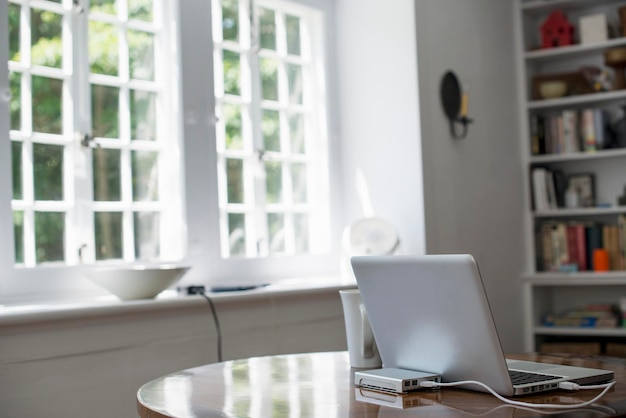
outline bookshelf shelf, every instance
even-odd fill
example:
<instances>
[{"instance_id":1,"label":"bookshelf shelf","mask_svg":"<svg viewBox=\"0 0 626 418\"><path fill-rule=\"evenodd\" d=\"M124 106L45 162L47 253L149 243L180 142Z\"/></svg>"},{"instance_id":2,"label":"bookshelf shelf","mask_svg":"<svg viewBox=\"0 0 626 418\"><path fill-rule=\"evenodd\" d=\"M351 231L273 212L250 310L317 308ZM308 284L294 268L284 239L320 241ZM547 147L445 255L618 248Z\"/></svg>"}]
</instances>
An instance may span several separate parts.
<instances>
[{"instance_id":1,"label":"bookshelf shelf","mask_svg":"<svg viewBox=\"0 0 626 418\"><path fill-rule=\"evenodd\" d=\"M626 337L626 328L604 328L582 327L536 327L533 332L538 335L557 336L584 336L607 337Z\"/></svg>"},{"instance_id":2,"label":"bookshelf shelf","mask_svg":"<svg viewBox=\"0 0 626 418\"><path fill-rule=\"evenodd\" d=\"M543 286L547 287L562 286L566 287L583 286L626 286L626 271L613 271L609 272L586 272L568 273L548 272L534 273L523 275L522 280L530 285L539 287Z\"/></svg>"},{"instance_id":3,"label":"bookshelf shelf","mask_svg":"<svg viewBox=\"0 0 626 418\"><path fill-rule=\"evenodd\" d=\"M622 37L592 44L580 44L548 49L543 49L528 51L524 54L524 58L528 62L554 60L562 59L567 57L592 55L609 49L626 45L626 37Z\"/></svg>"},{"instance_id":4,"label":"bookshelf shelf","mask_svg":"<svg viewBox=\"0 0 626 418\"><path fill-rule=\"evenodd\" d=\"M626 0L517 0L517 15L520 109L525 118L520 128L520 138L526 175L524 193L527 210L525 218L526 272L521 276L525 314L525 350L537 351L543 342L598 341L603 348L612 339L626 337L626 328L590 328L542 326L546 314L558 314L591 305L619 305L626 302L626 207L620 197L625 193L626 141L618 135L614 123L626 115L626 88L538 100L537 84L552 77L566 81L570 91L595 91L595 86L584 87L587 75L581 81L573 82L567 77L585 67L597 67L613 75L615 69L604 64L604 53L609 50L626 47L626 32L619 36L606 30L612 37L603 41L542 49L540 28L552 11L561 10L574 28L575 38L581 34L580 20L584 17L603 13L609 25L620 21L619 9L626 6ZM593 272L594 251L598 248L608 249L610 272ZM580 184L572 182L572 178L586 175L592 179L591 193L582 192ZM561 271L581 270L569 274Z\"/></svg>"},{"instance_id":5,"label":"bookshelf shelf","mask_svg":"<svg viewBox=\"0 0 626 418\"><path fill-rule=\"evenodd\" d=\"M626 214L626 206L616 206L618 207L598 208L587 208L565 209L559 209L547 211L536 212L532 213L535 218L548 218L571 217L583 217L609 215Z\"/></svg>"},{"instance_id":6,"label":"bookshelf shelf","mask_svg":"<svg viewBox=\"0 0 626 418\"><path fill-rule=\"evenodd\" d=\"M536 100L529 101L527 107L530 110L543 110L565 108L575 108L573 109L594 105L599 106L614 103L619 103L626 99L626 90L602 92L563 97L564 98Z\"/></svg>"},{"instance_id":7,"label":"bookshelf shelf","mask_svg":"<svg viewBox=\"0 0 626 418\"><path fill-rule=\"evenodd\" d=\"M613 149L609 150L602 150L594 152L562 153L564 154L549 154L532 156L529 160L531 164L539 164L557 162L566 162L570 161L574 162L586 160L592 160L614 158L621 158L626 157L626 149Z\"/></svg>"},{"instance_id":8,"label":"bookshelf shelf","mask_svg":"<svg viewBox=\"0 0 626 418\"><path fill-rule=\"evenodd\" d=\"M585 8L600 3L598 0L530 0L528 1L522 1L520 9L524 12L545 15L556 9L565 10L563 11ZM604 0L602 4L612 4L619 3L619 0Z\"/></svg>"}]
</instances>

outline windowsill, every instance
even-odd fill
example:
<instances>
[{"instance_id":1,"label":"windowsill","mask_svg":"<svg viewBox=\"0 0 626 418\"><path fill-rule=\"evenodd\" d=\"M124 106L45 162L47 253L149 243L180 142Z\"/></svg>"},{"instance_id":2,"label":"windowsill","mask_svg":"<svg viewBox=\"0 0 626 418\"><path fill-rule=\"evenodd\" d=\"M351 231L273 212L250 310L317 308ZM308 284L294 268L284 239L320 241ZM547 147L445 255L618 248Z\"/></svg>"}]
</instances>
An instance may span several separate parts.
<instances>
[{"instance_id":1,"label":"windowsill","mask_svg":"<svg viewBox=\"0 0 626 418\"><path fill-rule=\"evenodd\" d=\"M166 310L181 310L206 307L206 300L201 296L189 296L180 294L174 290L166 290L153 299L123 301L111 295L82 301L62 302L39 302L32 304L25 304L0 306L0 327L17 326L39 323L47 323L62 320L97 318L132 314L137 315ZM293 279L278 281L267 286L248 290L210 293L211 298L216 301L225 303L264 298L275 296L308 294L335 291L356 287L355 279L336 277L323 277L321 278Z\"/></svg>"}]
</instances>

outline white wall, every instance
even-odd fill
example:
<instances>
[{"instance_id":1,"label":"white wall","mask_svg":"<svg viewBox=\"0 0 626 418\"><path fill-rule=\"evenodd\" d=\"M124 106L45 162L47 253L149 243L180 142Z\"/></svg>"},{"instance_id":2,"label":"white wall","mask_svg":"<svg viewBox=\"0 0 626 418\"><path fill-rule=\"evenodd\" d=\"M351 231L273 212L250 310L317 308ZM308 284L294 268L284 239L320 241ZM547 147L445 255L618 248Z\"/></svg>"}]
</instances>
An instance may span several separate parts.
<instances>
[{"instance_id":1,"label":"white wall","mask_svg":"<svg viewBox=\"0 0 626 418\"><path fill-rule=\"evenodd\" d=\"M523 262L522 223L522 173L518 132L513 26L513 3L499 0L398 0L392 5L374 0L338 0L338 53L341 135L344 153L347 220L361 215L353 182L356 169L363 170L368 181L375 211L390 221L401 233L404 253L470 252L478 259L505 351L520 351L522 346L522 322L519 278ZM474 121L465 140L451 140L439 97L441 76L451 68L470 89L469 112Z\"/></svg>"},{"instance_id":2,"label":"white wall","mask_svg":"<svg viewBox=\"0 0 626 418\"><path fill-rule=\"evenodd\" d=\"M424 253L424 223L423 218L420 125L416 68L417 64L412 0L394 0L393 5L375 0L337 0L337 57L340 139L342 147L342 178L347 222L351 222L364 216L355 186L357 172L361 170L367 183L375 215L384 218L394 226L400 235L402 251L408 253Z\"/></svg>"}]
</instances>

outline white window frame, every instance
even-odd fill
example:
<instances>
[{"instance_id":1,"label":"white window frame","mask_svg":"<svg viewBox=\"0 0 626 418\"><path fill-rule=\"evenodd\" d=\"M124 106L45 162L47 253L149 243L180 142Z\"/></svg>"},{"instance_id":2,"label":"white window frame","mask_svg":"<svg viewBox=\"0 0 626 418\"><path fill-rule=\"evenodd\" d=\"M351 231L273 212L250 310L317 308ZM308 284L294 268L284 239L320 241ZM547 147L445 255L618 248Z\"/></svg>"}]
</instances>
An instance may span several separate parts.
<instances>
[{"instance_id":1,"label":"white window frame","mask_svg":"<svg viewBox=\"0 0 626 418\"><path fill-rule=\"evenodd\" d=\"M183 193L172 198L180 211L179 218L188 222L180 226L180 234L188 239L176 249L186 255L180 262L192 267L180 284L222 284L265 283L279 279L309 277L305 280L314 286L317 276L335 276L339 274L341 250L340 245L345 213L340 203L340 144L334 139L338 137L338 98L333 96L336 79L330 68L334 67L333 20L334 1L330 0L298 0L294 2L318 9L323 13L325 34L316 40L326 59L324 68L319 68L318 74L324 79L327 93L326 130L329 164L331 253L321 255L293 256L276 258L224 259L220 254L215 123L215 108L210 0L198 1L166 1L168 22L164 41L174 57L167 65L166 81L175 86L181 83L181 91L173 91L164 99L172 104L169 116L172 122L170 135L184 139L184 145L175 144L166 154L168 162L179 166L184 184ZM12 211L11 207L12 185L10 170L0 174L0 235L6 240L0 255L0 305L8 303L21 303L29 301L80 299L104 294L90 283L82 272L85 266L42 266L32 269L14 267ZM8 69L0 64L0 170L9 170L11 163L11 146L8 137L9 128ZM8 51L6 42L0 42L0 61L8 62ZM7 2L0 2L0 19L7 19ZM172 190L172 184L162 183L164 189Z\"/></svg>"},{"instance_id":2,"label":"white window frame","mask_svg":"<svg viewBox=\"0 0 626 418\"><path fill-rule=\"evenodd\" d=\"M316 68L314 59L324 58L318 41L322 24L321 13L314 9L283 1L269 0L259 0L251 2L255 9L263 7L272 10L276 16L276 50L266 50L254 45L252 32L259 29L258 16L254 15L255 26L250 25L250 8L247 0L239 0L240 39L238 43L222 40L220 1L213 1L213 28L217 125L218 171L218 187L220 191L220 222L221 252L223 257L242 257L230 254L228 215L241 213L245 218L246 244L245 257L272 257L295 254L294 219L299 213L306 214L309 219L309 252L315 255L329 251L328 198L328 147L325 111L326 105L324 76L317 76L321 68ZM243 149L231 150L224 147L224 119L220 112L222 105L234 105L241 107ZM225 50L240 54L240 69L241 93L239 97L223 93L222 54ZM227 203L226 161L230 158L243 162L244 203ZM278 92L278 101L266 101L260 97L261 88L259 75L260 59L271 59L277 62ZM263 110L272 110L279 113L281 151L266 150L259 152L264 146L261 131ZM302 115L305 127L306 154L289 153L289 142L284 134L289 131L287 114L294 111ZM273 161L281 164L283 202L268 203L265 194L264 164ZM305 89L303 93L305 100L303 104L289 104L286 69L289 64L300 65ZM291 175L289 171L290 165L299 163L307 166L307 203L294 203L292 197ZM301 56L288 55L285 41L285 15L301 17ZM283 217L284 224L284 250L272 252L266 218L271 212Z\"/></svg>"},{"instance_id":3,"label":"white window frame","mask_svg":"<svg viewBox=\"0 0 626 418\"><path fill-rule=\"evenodd\" d=\"M326 101L326 113L322 115L321 132L325 139L327 161L321 162L328 165L330 251L325 254L316 254L247 258L222 258L219 238L220 228L219 194L216 187L218 158L216 150L216 129L214 71L210 1L192 9L181 8L181 38L186 174L187 191L193 190L195 198L187 200L187 218L189 225L189 250L188 259L193 267L186 277L189 282L198 281L220 284L234 284L265 283L284 278L297 278L339 275L341 252L340 244L345 215L340 204L340 182L330 180L339 178L340 146L333 138L337 136L334 128L337 123L338 100L327 93L333 90L326 87L335 83L331 69L334 65L333 32L333 1L328 1L295 0L290 3L306 6L318 10L323 20L322 26L325 33L316 33L313 44L323 53L325 63L317 68L318 84ZM202 166L194 164L200 155L206 155ZM198 84L200 76L209 80ZM208 195L197 194L208 189ZM315 279L305 279L314 285Z\"/></svg>"},{"instance_id":4,"label":"white window frame","mask_svg":"<svg viewBox=\"0 0 626 418\"><path fill-rule=\"evenodd\" d=\"M6 240L0 260L0 304L41 299L66 299L88 297L102 292L87 280L82 271L94 265L95 259L93 228L93 211L111 206L108 202L92 202L91 150L81 147L77 133L89 133L91 128L89 109L90 97L90 82L85 73L73 75L72 66L87 64L87 36L77 35L70 43L66 39L72 32L87 34L86 0L81 0L84 12L78 13L72 0L63 0L62 5L34 0L16 0L17 4L63 12L65 16L62 26L64 47L63 68L58 70L38 67L28 71L44 75L49 73L64 79L63 131L61 135L36 134L24 136L42 142L65 145L64 158L64 200L59 202L37 202L33 205L28 193L29 186L24 188L24 199L11 203L12 196L11 165L11 139L20 135L14 130L9 137L9 112L7 99L10 95L7 66L2 66L0 85L0 139L1 167L8 169L0 183L0 230ZM179 82L178 40L173 31L178 13L177 5L165 0L154 0L154 26L160 32L155 37L155 65L160 67L154 82L141 83L127 80L124 86L131 87L136 83L151 89L150 84L169 87L160 89L156 105L161 107L157 114L172 116L156 120L159 136L167 141L128 141L122 147L128 159L131 150L161 150L158 162L160 172L168 171L168 176L160 175L158 186L159 202L134 202L127 190L125 199L113 209L125 211L125 223L134 211L158 210L160 214L160 233L162 237L160 251L163 261L180 261L186 252L184 212L184 199L179 198L183 191L180 113L180 90L168 86L177 86ZM32 251L24 251L24 265L15 265L12 209L25 208L31 217L33 209L66 209L65 261L35 264ZM133 237L125 237L123 260L101 260L97 264L135 263L134 255ZM4 1L0 7L0 21L8 21L8 2ZM0 60L8 62L8 50L4 42L0 48ZM84 105L69 107L67 102L73 91L75 100ZM134 25L146 28L151 24L124 22L124 26L132 29ZM78 249L86 242L90 243L83 251L79 260ZM91 76L92 81L98 79L111 83L105 76ZM25 240L33 241L32 231L26 231ZM172 51L169 57L159 56L159 51ZM25 176L29 175L28 165L31 161L24 161ZM21 30L28 31L30 27L22 21ZM31 102L22 100L22 108L29 106ZM21 50L31 49L24 41ZM120 123L128 123L122 115ZM33 185L28 177L24 183ZM126 2L118 0L122 8ZM28 138L24 143L31 146Z\"/></svg>"}]
</instances>

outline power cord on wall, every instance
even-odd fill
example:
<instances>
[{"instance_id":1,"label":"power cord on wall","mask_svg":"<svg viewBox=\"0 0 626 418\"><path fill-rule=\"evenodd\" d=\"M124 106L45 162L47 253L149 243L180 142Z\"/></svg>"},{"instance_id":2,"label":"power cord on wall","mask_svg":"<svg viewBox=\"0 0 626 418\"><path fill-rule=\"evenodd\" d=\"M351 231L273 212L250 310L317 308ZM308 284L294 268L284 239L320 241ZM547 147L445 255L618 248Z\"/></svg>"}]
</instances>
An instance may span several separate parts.
<instances>
[{"instance_id":1,"label":"power cord on wall","mask_svg":"<svg viewBox=\"0 0 626 418\"><path fill-rule=\"evenodd\" d=\"M427 388L447 387L473 384L481 387L485 389L494 396L500 400L511 405L524 407L554 409L573 409L588 406L602 398L617 382L614 381L605 384L595 385L590 385L582 386L572 382L563 382L559 383L559 388L567 390L603 389L604 390L591 400L575 404L538 404L511 400L500 395L487 385L478 381L469 380L445 383L431 381L419 381L420 387Z\"/></svg>"},{"instance_id":2,"label":"power cord on wall","mask_svg":"<svg viewBox=\"0 0 626 418\"><path fill-rule=\"evenodd\" d=\"M204 297L207 301L210 307L214 321L216 331L217 335L217 352L218 362L223 362L222 351L222 335L219 320L215 306L214 301L208 296L204 286L189 286L185 288L188 295L199 295Z\"/></svg>"}]
</instances>

